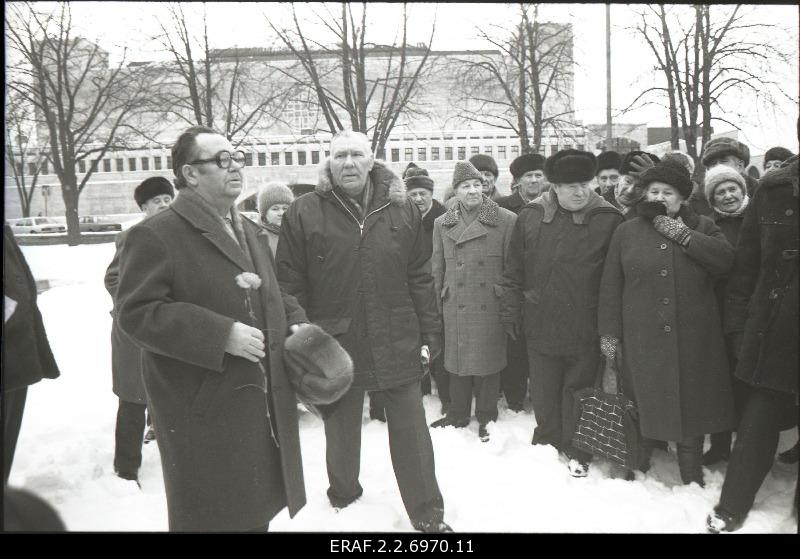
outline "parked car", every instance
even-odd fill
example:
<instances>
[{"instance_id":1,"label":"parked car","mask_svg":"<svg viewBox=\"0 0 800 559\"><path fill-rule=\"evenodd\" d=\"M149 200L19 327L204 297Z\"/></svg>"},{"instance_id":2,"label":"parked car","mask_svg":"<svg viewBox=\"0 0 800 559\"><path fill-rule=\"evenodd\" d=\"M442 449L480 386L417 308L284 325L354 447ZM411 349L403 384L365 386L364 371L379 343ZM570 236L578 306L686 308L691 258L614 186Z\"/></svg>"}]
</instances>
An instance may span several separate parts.
<instances>
[{"instance_id":1,"label":"parked car","mask_svg":"<svg viewBox=\"0 0 800 559\"><path fill-rule=\"evenodd\" d=\"M19 219L14 222L9 222L11 229L14 234L28 234L51 233L66 233L66 226L55 221L48 217L31 217Z\"/></svg>"},{"instance_id":2,"label":"parked car","mask_svg":"<svg viewBox=\"0 0 800 559\"><path fill-rule=\"evenodd\" d=\"M105 217L97 216L84 216L79 218L80 233L87 232L120 231L122 230L122 224Z\"/></svg>"}]
</instances>

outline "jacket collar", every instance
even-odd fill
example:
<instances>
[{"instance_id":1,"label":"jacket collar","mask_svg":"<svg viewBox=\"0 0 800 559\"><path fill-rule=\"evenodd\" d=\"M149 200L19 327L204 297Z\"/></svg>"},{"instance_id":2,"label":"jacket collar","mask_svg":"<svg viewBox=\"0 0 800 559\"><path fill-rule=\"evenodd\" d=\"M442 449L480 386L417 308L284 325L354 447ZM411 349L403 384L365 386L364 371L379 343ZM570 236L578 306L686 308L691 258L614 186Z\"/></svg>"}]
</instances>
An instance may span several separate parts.
<instances>
[{"instance_id":1,"label":"jacket collar","mask_svg":"<svg viewBox=\"0 0 800 559\"><path fill-rule=\"evenodd\" d=\"M478 212L477 221L485 225L496 227L499 221L498 216L499 205L486 195L483 195L482 201ZM442 225L448 227L453 227L461 221L460 205L456 202L445 212Z\"/></svg>"},{"instance_id":2,"label":"jacket collar","mask_svg":"<svg viewBox=\"0 0 800 559\"><path fill-rule=\"evenodd\" d=\"M376 160L369 174L373 189L370 210L384 205L388 202L400 206L411 203L407 197L406 187L402 179L395 174L383 161ZM329 196L333 189L333 183L330 168L330 157L320 167L318 181L314 191L323 196Z\"/></svg>"},{"instance_id":3,"label":"jacket collar","mask_svg":"<svg viewBox=\"0 0 800 559\"><path fill-rule=\"evenodd\" d=\"M800 159L798 154L789 159L776 170L766 174L760 181L759 188L773 188L788 184L792 185L794 196L798 197L798 162Z\"/></svg>"},{"instance_id":4,"label":"jacket collar","mask_svg":"<svg viewBox=\"0 0 800 559\"><path fill-rule=\"evenodd\" d=\"M601 208L609 209L615 212L620 212L615 207L591 189L589 194L590 198L586 206L580 210L568 213L570 213L575 224L581 225L585 223L590 212L596 209ZM543 223L551 223L554 218L559 207L556 194L553 190L549 190L528 204L528 206L536 205L541 206L544 212Z\"/></svg>"}]
</instances>

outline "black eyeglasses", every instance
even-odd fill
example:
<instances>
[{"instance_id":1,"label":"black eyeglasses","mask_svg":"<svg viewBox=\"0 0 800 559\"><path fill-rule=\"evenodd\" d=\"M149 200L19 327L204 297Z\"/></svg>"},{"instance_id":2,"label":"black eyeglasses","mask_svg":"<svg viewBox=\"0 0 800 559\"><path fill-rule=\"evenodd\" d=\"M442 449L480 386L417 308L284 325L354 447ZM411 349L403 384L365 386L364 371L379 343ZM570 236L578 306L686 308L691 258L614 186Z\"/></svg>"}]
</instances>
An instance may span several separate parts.
<instances>
[{"instance_id":1,"label":"black eyeglasses","mask_svg":"<svg viewBox=\"0 0 800 559\"><path fill-rule=\"evenodd\" d=\"M205 159L199 159L192 161L186 164L195 164L215 162L219 168L226 169L230 167L231 161L235 161L239 166L244 167L245 165L245 153L242 151L236 151L232 153L226 150L224 150L217 153L214 157Z\"/></svg>"}]
</instances>

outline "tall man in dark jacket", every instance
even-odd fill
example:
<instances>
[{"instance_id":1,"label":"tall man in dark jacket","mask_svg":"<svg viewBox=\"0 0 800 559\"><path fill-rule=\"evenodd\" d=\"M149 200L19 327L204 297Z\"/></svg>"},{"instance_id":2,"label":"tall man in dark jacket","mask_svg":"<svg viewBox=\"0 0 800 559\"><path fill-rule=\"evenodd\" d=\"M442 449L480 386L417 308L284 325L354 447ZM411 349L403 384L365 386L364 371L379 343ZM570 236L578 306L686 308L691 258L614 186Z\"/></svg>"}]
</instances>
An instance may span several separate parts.
<instances>
[{"instance_id":1,"label":"tall man in dark jacket","mask_svg":"<svg viewBox=\"0 0 800 559\"><path fill-rule=\"evenodd\" d=\"M724 330L738 349L735 376L752 387L745 403L723 485L719 503L707 520L707 529L713 532L737 530L741 526L753 505L756 494L772 466L780 431L797 425L798 379L798 251L800 244L798 237L798 157L794 156L777 169L765 175L748 206L740 231L733 271L728 282L723 319Z\"/></svg>"},{"instance_id":2,"label":"tall man in dark jacket","mask_svg":"<svg viewBox=\"0 0 800 559\"><path fill-rule=\"evenodd\" d=\"M57 378L60 373L49 344L41 315L37 305L37 291L35 281L9 226L5 224L3 230L4 238L3 261L4 318L2 336L2 390L3 424L3 472L4 486L7 484L22 421L28 386L37 383L43 378Z\"/></svg>"},{"instance_id":3,"label":"tall man in dark jacket","mask_svg":"<svg viewBox=\"0 0 800 559\"><path fill-rule=\"evenodd\" d=\"M573 410L574 391L593 385L600 357L597 316L599 286L605 258L613 231L623 221L620 212L591 189L590 182L595 175L595 156L588 152L566 149L548 158L545 173L553 188L521 210L512 236L504 273L501 307L501 319L511 337L525 336L530 364L530 391L537 423L532 444L551 444L568 457L570 473L578 478L587 475L590 456L571 447L571 440L577 419Z\"/></svg>"},{"instance_id":4,"label":"tall man in dark jacket","mask_svg":"<svg viewBox=\"0 0 800 559\"><path fill-rule=\"evenodd\" d=\"M346 507L364 492L359 484L362 406L365 391L382 391L385 402L392 462L405 508L415 528L422 531L450 531L443 521L443 500L435 477L433 449L423 409L420 382L422 376L421 343L428 344L433 358L441 349L442 326L437 307L421 215L417 207L408 199L405 184L381 162L373 160L368 139L360 133L345 130L332 138L329 159L322 165L317 190L297 199L284 217L277 253L279 280L288 293L295 295L307 310L309 318L339 340L353 359L355 378L351 388L327 415L325 422L327 467L329 482L328 496L333 507Z\"/></svg>"},{"instance_id":5,"label":"tall man in dark jacket","mask_svg":"<svg viewBox=\"0 0 800 559\"><path fill-rule=\"evenodd\" d=\"M143 436L146 420L146 395L141 370L141 350L120 330L116 314L116 298L119 281L120 258L130 229L118 234L115 241L116 251L104 279L106 288L112 298L115 307L111 313L113 322L111 335L112 355L112 389L119 399L115 431L114 469L116 474L123 479L138 481L138 470L141 465ZM167 209L174 198L174 188L168 179L156 175L145 180L134 189L134 198L141 211L148 217Z\"/></svg>"},{"instance_id":6,"label":"tall man in dark jacket","mask_svg":"<svg viewBox=\"0 0 800 559\"><path fill-rule=\"evenodd\" d=\"M153 420L158 429L157 441L162 458L170 531L249 531L266 529L270 520L286 505L292 517L305 503L295 395L284 371L283 349L288 330L308 321L295 298L280 292L268 239L257 225L240 216L233 205L243 185L244 156L224 136L199 125L183 132L171 150L178 197L168 209L131 228L126 240L117 295L119 325L143 351L143 377Z\"/></svg>"}]
</instances>

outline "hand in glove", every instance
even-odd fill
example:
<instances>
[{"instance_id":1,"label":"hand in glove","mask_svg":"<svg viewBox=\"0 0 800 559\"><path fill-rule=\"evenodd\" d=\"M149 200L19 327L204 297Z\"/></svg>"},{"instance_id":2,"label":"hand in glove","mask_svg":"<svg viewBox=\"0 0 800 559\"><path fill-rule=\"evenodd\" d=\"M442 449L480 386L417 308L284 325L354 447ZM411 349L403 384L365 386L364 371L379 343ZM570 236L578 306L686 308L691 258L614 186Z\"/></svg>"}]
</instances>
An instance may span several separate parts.
<instances>
[{"instance_id":1,"label":"hand in glove","mask_svg":"<svg viewBox=\"0 0 800 559\"><path fill-rule=\"evenodd\" d=\"M607 360L612 361L615 359L616 353L619 345L619 341L617 338L609 336L601 336L600 341L601 353L605 356Z\"/></svg>"},{"instance_id":2,"label":"hand in glove","mask_svg":"<svg viewBox=\"0 0 800 559\"><path fill-rule=\"evenodd\" d=\"M637 179L648 169L655 166L655 162L646 154L638 155L631 158L630 165L631 169L630 175Z\"/></svg>"},{"instance_id":3,"label":"hand in glove","mask_svg":"<svg viewBox=\"0 0 800 559\"><path fill-rule=\"evenodd\" d=\"M682 246L687 246L689 242L691 233L691 229L682 222L664 215L658 215L653 218L653 223L654 227L660 234Z\"/></svg>"},{"instance_id":4,"label":"hand in glove","mask_svg":"<svg viewBox=\"0 0 800 559\"><path fill-rule=\"evenodd\" d=\"M518 338L521 330L520 325L516 322L511 322L509 323L504 323L503 326L504 330L508 336L512 339L516 341Z\"/></svg>"},{"instance_id":5,"label":"hand in glove","mask_svg":"<svg viewBox=\"0 0 800 559\"><path fill-rule=\"evenodd\" d=\"M428 346L430 355L429 358L430 362L434 361L442 351L444 343L442 334L438 332L433 333L422 334L423 344Z\"/></svg>"}]
</instances>

